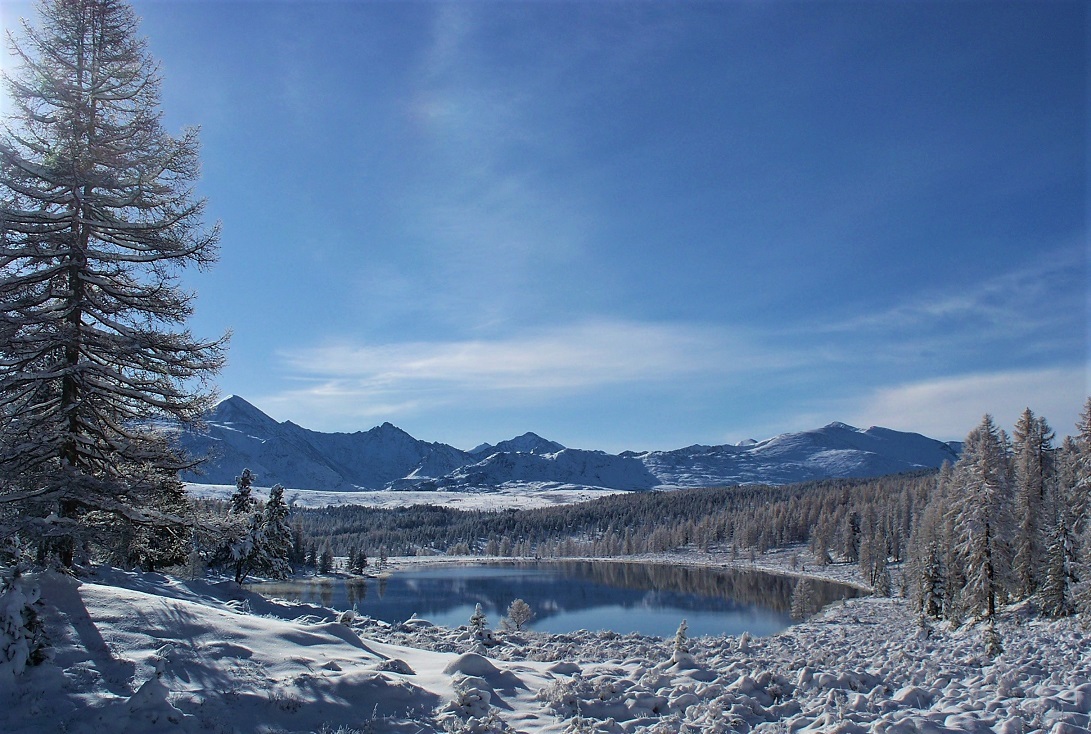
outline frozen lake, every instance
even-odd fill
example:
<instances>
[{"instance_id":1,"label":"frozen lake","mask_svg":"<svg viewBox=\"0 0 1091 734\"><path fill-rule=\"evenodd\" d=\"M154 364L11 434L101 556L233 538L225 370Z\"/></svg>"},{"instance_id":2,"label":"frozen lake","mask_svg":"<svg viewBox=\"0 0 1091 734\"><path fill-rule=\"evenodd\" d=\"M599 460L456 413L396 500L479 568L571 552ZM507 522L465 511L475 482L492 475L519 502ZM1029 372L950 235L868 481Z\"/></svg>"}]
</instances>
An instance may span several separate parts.
<instances>
[{"instance_id":1,"label":"frozen lake","mask_svg":"<svg viewBox=\"0 0 1091 734\"><path fill-rule=\"evenodd\" d=\"M775 634L792 623L789 612L795 579L761 572L610 562L544 562L511 564L439 565L397 571L388 578L321 578L253 584L250 588L265 595L344 609L356 608L359 613L389 622L401 622L414 615L451 628L466 624L477 603L481 604L491 627L497 628L510 603L517 598L525 600L536 614L528 628L544 632L565 633L581 629L672 636L683 618L687 620L690 635L738 635L745 631L760 636ZM829 582L811 581L821 603L859 596L860 590Z\"/></svg>"}]
</instances>

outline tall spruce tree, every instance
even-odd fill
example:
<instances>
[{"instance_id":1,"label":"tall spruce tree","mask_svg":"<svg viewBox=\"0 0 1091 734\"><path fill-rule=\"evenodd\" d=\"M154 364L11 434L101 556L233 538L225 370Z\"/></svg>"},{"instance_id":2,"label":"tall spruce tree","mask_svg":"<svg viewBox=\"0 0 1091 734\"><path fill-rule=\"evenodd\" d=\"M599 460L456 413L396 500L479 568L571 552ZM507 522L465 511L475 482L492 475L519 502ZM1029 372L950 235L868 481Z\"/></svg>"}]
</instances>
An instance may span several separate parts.
<instances>
[{"instance_id":1,"label":"tall spruce tree","mask_svg":"<svg viewBox=\"0 0 1091 734\"><path fill-rule=\"evenodd\" d=\"M985 415L980 425L969 433L964 443L963 452L953 470L950 499L955 558L965 578L959 596L960 607L967 613L988 618L995 616L997 604L1007 596L1011 587L1011 539L1014 523L1012 509L1010 460L1007 436L995 425L990 415Z\"/></svg>"},{"instance_id":2,"label":"tall spruce tree","mask_svg":"<svg viewBox=\"0 0 1091 734\"><path fill-rule=\"evenodd\" d=\"M197 339L183 326L192 312L193 296L177 282L184 266L206 267L215 261L218 228L203 226L204 201L194 197L192 185L198 174L198 142L194 129L172 138L161 126L158 71L137 31L137 20L131 8L118 0L41 0L36 25L26 24L10 44L18 65L5 79L13 110L0 134L0 510L23 523L33 517L39 537L53 535L62 562L71 565L76 542L95 516L102 526L178 527L181 523L177 471L190 463L150 426L157 418L191 424L212 402L209 379L222 365L227 339Z\"/></svg>"},{"instance_id":3,"label":"tall spruce tree","mask_svg":"<svg viewBox=\"0 0 1091 734\"><path fill-rule=\"evenodd\" d=\"M1075 607L1082 612L1091 612L1091 397L1089 397L1076 425L1076 435L1064 444L1066 458L1065 479L1061 484L1067 488L1065 500L1071 509L1072 530L1077 548L1074 554L1078 560L1075 564L1074 581Z\"/></svg>"},{"instance_id":4,"label":"tall spruce tree","mask_svg":"<svg viewBox=\"0 0 1091 734\"><path fill-rule=\"evenodd\" d=\"M1054 520L1046 510L1047 484L1050 478L1054 434L1043 417L1038 417L1027 407L1016 424L1013 436L1013 473L1015 485L1015 510L1017 521L1014 540L1013 571L1017 595L1027 597L1039 590L1046 552L1046 537L1052 533L1051 525Z\"/></svg>"}]
</instances>

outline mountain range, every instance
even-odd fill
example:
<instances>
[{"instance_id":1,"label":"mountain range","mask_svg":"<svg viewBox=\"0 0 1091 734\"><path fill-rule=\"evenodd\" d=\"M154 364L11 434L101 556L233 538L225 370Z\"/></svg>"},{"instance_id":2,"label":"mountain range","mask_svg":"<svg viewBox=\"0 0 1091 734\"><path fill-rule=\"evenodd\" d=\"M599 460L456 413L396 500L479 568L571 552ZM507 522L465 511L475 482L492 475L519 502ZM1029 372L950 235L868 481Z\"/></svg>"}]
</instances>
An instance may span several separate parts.
<instances>
[{"instance_id":1,"label":"mountain range","mask_svg":"<svg viewBox=\"0 0 1091 734\"><path fill-rule=\"evenodd\" d=\"M445 444L419 440L388 422L364 432L323 434L292 423L276 421L239 396L229 396L204 416L204 430L182 429L178 442L192 455L210 457L197 472L184 473L183 480L207 484L232 484L243 468L252 469L263 487L278 483L288 488L346 491L389 490L477 491L516 486L590 487L625 490L760 483L780 484L824 478L869 477L936 467L957 459L960 444L943 442L917 434L876 427L863 430L837 422L814 430L782 434L763 441L748 441L738 445L696 445L669 451L624 452L616 454L566 447L532 433L465 451Z\"/></svg>"}]
</instances>

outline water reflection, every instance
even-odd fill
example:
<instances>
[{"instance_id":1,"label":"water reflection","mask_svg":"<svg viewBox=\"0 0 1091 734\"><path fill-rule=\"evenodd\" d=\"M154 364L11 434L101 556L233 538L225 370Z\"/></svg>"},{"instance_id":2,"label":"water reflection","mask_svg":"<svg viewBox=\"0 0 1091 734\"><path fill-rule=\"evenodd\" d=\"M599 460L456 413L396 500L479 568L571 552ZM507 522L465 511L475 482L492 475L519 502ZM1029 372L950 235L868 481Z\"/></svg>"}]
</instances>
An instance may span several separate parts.
<instances>
[{"instance_id":1,"label":"water reflection","mask_svg":"<svg viewBox=\"0 0 1091 734\"><path fill-rule=\"evenodd\" d=\"M357 608L360 613L391 622L403 621L414 614L442 625L464 625L479 602L495 627L513 599L524 598L535 612L530 628L550 632L569 632L579 629L610 629L619 633L635 632L665 636L672 635L683 617L687 619L691 635L741 634L745 630L757 635L773 634L792 623L788 616L795 579L757 572L630 563L546 562L501 565L439 566L397 572L388 579L353 578L264 583L254 587L264 594L341 608ZM815 594L821 603L859 595L855 589L832 583L815 581Z\"/></svg>"}]
</instances>

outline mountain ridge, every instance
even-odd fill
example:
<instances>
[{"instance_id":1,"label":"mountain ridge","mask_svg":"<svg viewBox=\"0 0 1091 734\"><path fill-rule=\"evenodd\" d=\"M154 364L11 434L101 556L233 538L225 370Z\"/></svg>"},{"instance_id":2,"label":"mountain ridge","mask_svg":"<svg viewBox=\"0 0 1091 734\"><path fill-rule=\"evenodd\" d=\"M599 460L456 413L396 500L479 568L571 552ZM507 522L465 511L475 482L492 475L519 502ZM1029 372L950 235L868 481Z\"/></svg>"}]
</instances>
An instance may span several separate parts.
<instances>
[{"instance_id":1,"label":"mountain ridge","mask_svg":"<svg viewBox=\"0 0 1091 734\"><path fill-rule=\"evenodd\" d=\"M810 431L780 434L764 440L720 445L696 445L667 451L627 451L617 454L567 447L531 432L495 444L483 444L467 452L439 442L424 442L387 421L364 432L323 434L288 421L278 422L238 395L222 399L204 418L205 430L182 429L179 443L190 455L211 457L198 471L183 473L184 481L229 485L244 467L252 470L264 485L279 483L289 488L349 491L396 490L478 491L523 485L633 490L757 483L781 484L814 479L867 477L938 467L945 461L956 461L959 447L917 434L879 427L862 430L838 421Z\"/></svg>"}]
</instances>

